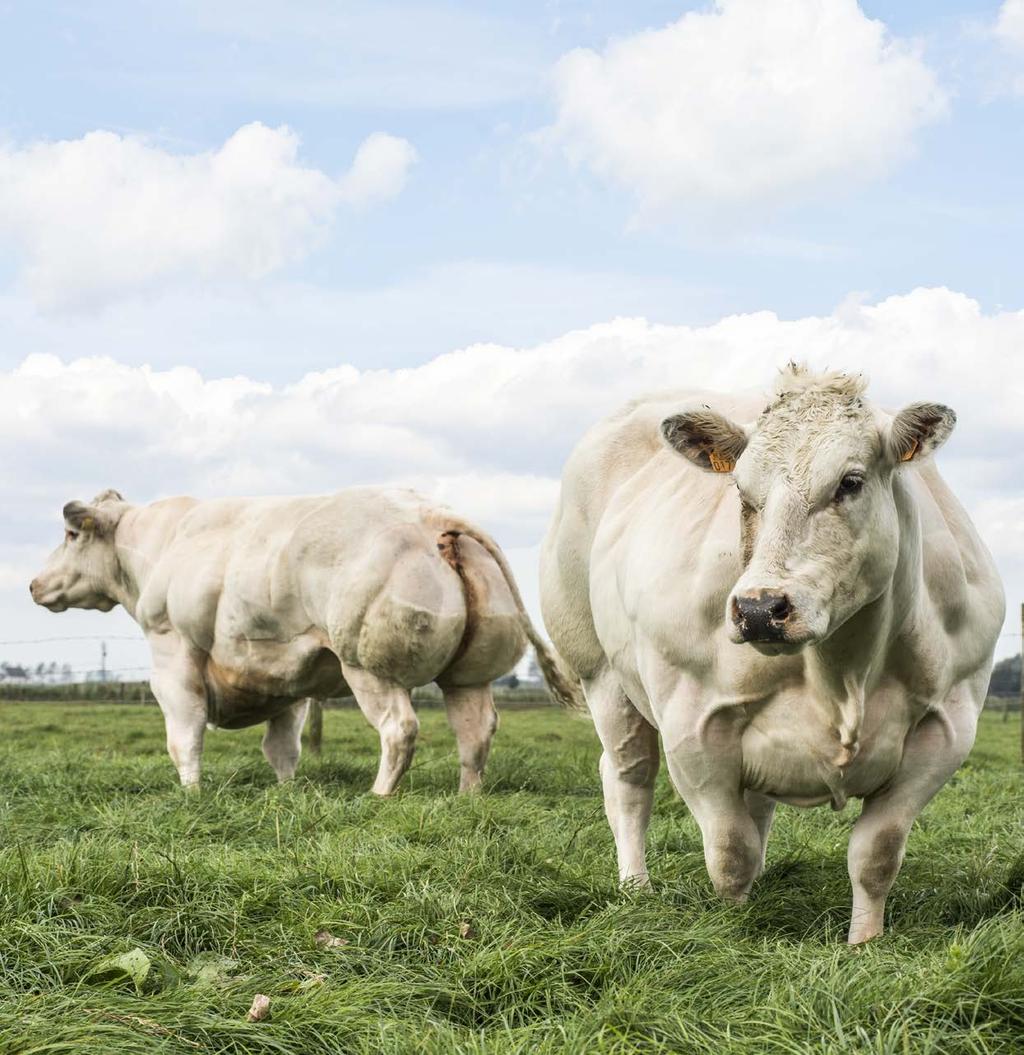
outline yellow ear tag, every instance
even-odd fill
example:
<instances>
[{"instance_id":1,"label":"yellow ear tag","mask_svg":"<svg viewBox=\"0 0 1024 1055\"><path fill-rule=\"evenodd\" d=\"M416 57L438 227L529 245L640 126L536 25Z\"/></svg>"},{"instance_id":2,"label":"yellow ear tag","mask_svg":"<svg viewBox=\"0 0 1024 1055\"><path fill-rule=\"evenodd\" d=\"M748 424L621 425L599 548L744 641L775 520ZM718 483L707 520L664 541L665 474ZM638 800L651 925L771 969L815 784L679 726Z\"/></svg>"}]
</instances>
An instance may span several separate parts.
<instances>
[{"instance_id":1,"label":"yellow ear tag","mask_svg":"<svg viewBox=\"0 0 1024 1055\"><path fill-rule=\"evenodd\" d=\"M91 530L94 526L94 518L90 517L84 517L81 523L81 528L84 530Z\"/></svg>"},{"instance_id":2,"label":"yellow ear tag","mask_svg":"<svg viewBox=\"0 0 1024 1055\"><path fill-rule=\"evenodd\" d=\"M711 467L716 473L722 473L731 472L735 465L735 461L723 456L713 449L709 453L709 459Z\"/></svg>"},{"instance_id":3,"label":"yellow ear tag","mask_svg":"<svg viewBox=\"0 0 1024 1055\"><path fill-rule=\"evenodd\" d=\"M902 462L906 462L912 459L918 450L919 442L916 438L913 442L911 447L902 455L901 460Z\"/></svg>"}]
</instances>

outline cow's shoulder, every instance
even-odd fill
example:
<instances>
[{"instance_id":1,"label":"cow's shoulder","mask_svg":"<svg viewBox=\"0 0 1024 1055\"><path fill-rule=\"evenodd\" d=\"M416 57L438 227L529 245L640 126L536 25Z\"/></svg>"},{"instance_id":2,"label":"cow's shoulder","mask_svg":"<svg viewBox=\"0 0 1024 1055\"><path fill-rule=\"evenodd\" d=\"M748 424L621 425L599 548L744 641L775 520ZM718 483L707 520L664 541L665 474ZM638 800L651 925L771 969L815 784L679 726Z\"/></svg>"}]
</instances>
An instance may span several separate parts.
<instances>
[{"instance_id":1,"label":"cow's shoulder","mask_svg":"<svg viewBox=\"0 0 1024 1055\"><path fill-rule=\"evenodd\" d=\"M920 567L922 603L918 608L916 622L909 627L900 644L911 643L916 666L920 671L922 664L937 668L926 672L936 679L960 680L990 662L991 643L1002 625L1005 613L1004 591L993 559L958 498L942 477L932 459L903 475L899 485L913 503L913 513L920 521L920 537ZM900 516L907 516L905 505Z\"/></svg>"}]
</instances>

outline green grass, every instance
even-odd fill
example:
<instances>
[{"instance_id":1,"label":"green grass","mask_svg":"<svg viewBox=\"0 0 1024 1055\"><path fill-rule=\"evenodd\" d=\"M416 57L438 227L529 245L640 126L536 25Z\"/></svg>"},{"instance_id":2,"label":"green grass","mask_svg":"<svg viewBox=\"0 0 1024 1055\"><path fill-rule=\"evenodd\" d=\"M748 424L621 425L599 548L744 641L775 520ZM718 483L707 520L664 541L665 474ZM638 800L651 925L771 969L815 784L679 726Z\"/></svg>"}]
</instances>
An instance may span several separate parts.
<instances>
[{"instance_id":1,"label":"green grass","mask_svg":"<svg viewBox=\"0 0 1024 1055\"><path fill-rule=\"evenodd\" d=\"M189 798L176 787L155 707L0 704L0 1052L105 1053L519 1052L978 1053L1024 1051L1024 800L1014 724L987 715L973 757L915 825L906 862L889 902L887 937L856 950L842 944L850 907L844 854L855 805L842 814L780 808L765 872L749 904L737 909L717 903L706 877L696 825L661 775L649 843L655 894L620 893L598 789L596 739L588 723L553 710L509 711L496 740L484 796L457 798L455 751L440 711L424 710L420 748L400 796L383 802L366 795L376 764L376 739L354 710L327 713L324 759L304 758L297 782L278 788L258 749L260 730L208 734L202 796ZM104 958L140 948L153 966L141 987L96 973ZM271 996L271 1016L255 1024L244 1019L255 992ZM324 928L348 944L319 947L313 936Z\"/></svg>"}]
</instances>

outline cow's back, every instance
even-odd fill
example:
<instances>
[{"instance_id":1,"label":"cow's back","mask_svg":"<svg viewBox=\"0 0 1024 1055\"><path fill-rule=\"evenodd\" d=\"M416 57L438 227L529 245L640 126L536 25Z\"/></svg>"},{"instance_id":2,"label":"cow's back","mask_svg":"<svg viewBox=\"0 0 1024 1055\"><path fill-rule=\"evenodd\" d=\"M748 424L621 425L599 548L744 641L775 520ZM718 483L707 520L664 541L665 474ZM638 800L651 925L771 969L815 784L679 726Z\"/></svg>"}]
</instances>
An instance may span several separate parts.
<instances>
[{"instance_id":1,"label":"cow's back","mask_svg":"<svg viewBox=\"0 0 1024 1055\"><path fill-rule=\"evenodd\" d=\"M208 654L208 689L241 724L276 700L284 701L301 695L337 695L346 691L338 658L411 687L434 680L457 649L465 626L465 603L458 575L438 557L433 508L413 492L356 487L334 495L290 498L224 499L196 503L182 518L174 537L162 555L145 601L151 625L163 620L198 652Z\"/></svg>"}]
</instances>

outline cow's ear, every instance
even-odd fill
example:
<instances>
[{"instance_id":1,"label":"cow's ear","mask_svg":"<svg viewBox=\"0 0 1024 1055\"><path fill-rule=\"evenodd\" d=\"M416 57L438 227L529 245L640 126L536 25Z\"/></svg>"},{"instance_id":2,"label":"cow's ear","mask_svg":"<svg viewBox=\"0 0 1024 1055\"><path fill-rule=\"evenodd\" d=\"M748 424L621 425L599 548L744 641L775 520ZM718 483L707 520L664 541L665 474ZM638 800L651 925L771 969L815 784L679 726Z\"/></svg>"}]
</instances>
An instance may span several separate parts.
<instances>
[{"instance_id":1,"label":"cow's ear","mask_svg":"<svg viewBox=\"0 0 1024 1055\"><path fill-rule=\"evenodd\" d=\"M667 445L704 471L719 473L727 473L733 470L748 441L747 433L739 426L720 414L709 409L702 409L673 415L661 422L661 435Z\"/></svg>"},{"instance_id":2,"label":"cow's ear","mask_svg":"<svg viewBox=\"0 0 1024 1055\"><path fill-rule=\"evenodd\" d=\"M116 527L124 508L115 506L112 510L109 506L87 505L77 501L73 501L66 504L63 509L63 514L66 528L81 534L104 536L111 534Z\"/></svg>"},{"instance_id":3,"label":"cow's ear","mask_svg":"<svg viewBox=\"0 0 1024 1055\"><path fill-rule=\"evenodd\" d=\"M91 532L95 530L97 525L97 510L78 501L73 501L66 504L63 508L63 515L66 527L76 532Z\"/></svg>"},{"instance_id":4,"label":"cow's ear","mask_svg":"<svg viewBox=\"0 0 1024 1055\"><path fill-rule=\"evenodd\" d=\"M919 402L908 405L895 416L888 428L885 439L888 455L895 464L919 460L938 449L948 438L956 425L956 414L951 408L937 403Z\"/></svg>"},{"instance_id":5,"label":"cow's ear","mask_svg":"<svg viewBox=\"0 0 1024 1055\"><path fill-rule=\"evenodd\" d=\"M105 502L123 502L124 498L120 492L112 488L108 488L96 495L92 501L92 505L98 505Z\"/></svg>"}]
</instances>

